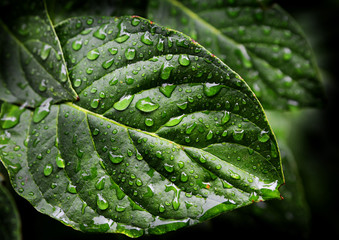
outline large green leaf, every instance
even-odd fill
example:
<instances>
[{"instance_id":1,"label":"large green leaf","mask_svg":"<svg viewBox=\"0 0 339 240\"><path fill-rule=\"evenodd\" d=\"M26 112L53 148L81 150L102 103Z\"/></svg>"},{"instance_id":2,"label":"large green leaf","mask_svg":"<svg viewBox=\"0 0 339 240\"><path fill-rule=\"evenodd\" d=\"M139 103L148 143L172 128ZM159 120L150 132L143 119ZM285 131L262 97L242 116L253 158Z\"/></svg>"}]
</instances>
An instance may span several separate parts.
<instances>
[{"instance_id":1,"label":"large green leaf","mask_svg":"<svg viewBox=\"0 0 339 240\"><path fill-rule=\"evenodd\" d=\"M312 50L303 32L295 20L277 5L270 5L265 1L250 0L242 1L196 0L155 0L150 2L148 13L149 18L162 24L179 30L187 34L200 43L219 57L234 70L241 75L253 90L265 108L282 109L311 106L318 106L322 103L323 95L319 74Z\"/></svg>"},{"instance_id":2,"label":"large green leaf","mask_svg":"<svg viewBox=\"0 0 339 240\"><path fill-rule=\"evenodd\" d=\"M45 98L51 98L54 102L58 102L66 100L72 100L76 99L77 95L71 87L63 55L60 44L43 3L31 0L29 1L14 1L1 7L0 28L0 42L1 46L0 51L1 56L0 63L0 99L6 101L21 104L25 102L28 106L34 107L41 103Z\"/></svg>"},{"instance_id":3,"label":"large green leaf","mask_svg":"<svg viewBox=\"0 0 339 240\"><path fill-rule=\"evenodd\" d=\"M283 182L280 156L276 141L260 104L241 77L193 40L178 32L161 27L147 20L136 17L113 18L109 17L83 17L69 19L55 27L61 43L73 86L79 96L79 101L52 105L48 100L34 110L6 103L2 105L2 112L0 116L0 157L9 172L13 185L18 193L31 202L36 209L74 228L84 231L116 232L135 237L145 234L160 234L203 221L224 212L259 201L281 197L278 188Z\"/></svg>"}]
</instances>

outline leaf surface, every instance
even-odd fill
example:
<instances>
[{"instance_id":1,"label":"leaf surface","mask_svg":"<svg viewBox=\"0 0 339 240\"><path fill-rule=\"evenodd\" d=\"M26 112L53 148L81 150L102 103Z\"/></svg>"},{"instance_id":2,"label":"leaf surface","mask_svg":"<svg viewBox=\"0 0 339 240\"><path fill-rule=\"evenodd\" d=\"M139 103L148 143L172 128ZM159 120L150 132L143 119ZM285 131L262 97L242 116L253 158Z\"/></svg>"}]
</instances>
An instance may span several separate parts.
<instances>
[{"instance_id":1,"label":"leaf surface","mask_svg":"<svg viewBox=\"0 0 339 240\"><path fill-rule=\"evenodd\" d=\"M51 98L53 102L68 101L76 99L76 94L71 87L66 66L60 44L50 20L46 9L43 2L31 1L20 2L12 1L11 4L7 4L1 8L0 29L0 40L1 46L0 51L1 55L0 66L0 99L10 102L21 104L25 102L29 107L37 107L45 98Z\"/></svg>"},{"instance_id":2,"label":"leaf surface","mask_svg":"<svg viewBox=\"0 0 339 240\"><path fill-rule=\"evenodd\" d=\"M151 1L149 5L148 17L162 24L179 30L187 34L200 43L216 55L234 70L241 75L255 93L265 108L276 109L285 109L312 106L318 106L322 104L324 94L321 86L319 73L312 50L303 32L297 22L281 8L277 5L271 5L266 2L253 0L243 1L213 1L201 0L197 1L187 0L163 0L159 1Z\"/></svg>"},{"instance_id":3,"label":"leaf surface","mask_svg":"<svg viewBox=\"0 0 339 240\"><path fill-rule=\"evenodd\" d=\"M36 209L76 229L87 231L123 233L134 238L146 234L161 234L204 221L221 213L262 200L280 198L279 187L284 182L278 147L261 105L241 77L193 40L178 32L164 28L144 19L136 17L110 18L81 17L70 19L60 23L56 28L64 54L73 87L79 96L79 101L57 104L46 101L33 111L19 106L3 103L0 118L0 157L9 172L17 192L30 201ZM30 184L20 185L20 179L24 176Z\"/></svg>"}]
</instances>

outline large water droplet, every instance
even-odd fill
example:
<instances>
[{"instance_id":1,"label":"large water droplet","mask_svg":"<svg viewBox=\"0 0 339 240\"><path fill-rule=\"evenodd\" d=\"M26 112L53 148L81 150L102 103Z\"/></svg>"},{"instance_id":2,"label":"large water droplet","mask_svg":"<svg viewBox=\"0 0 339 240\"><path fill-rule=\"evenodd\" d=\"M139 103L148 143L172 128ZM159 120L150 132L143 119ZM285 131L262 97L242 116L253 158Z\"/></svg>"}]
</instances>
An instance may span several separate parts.
<instances>
[{"instance_id":1,"label":"large water droplet","mask_svg":"<svg viewBox=\"0 0 339 240\"><path fill-rule=\"evenodd\" d=\"M59 168L65 168L65 162L63 158L59 155L56 157L56 163Z\"/></svg>"},{"instance_id":2,"label":"large water droplet","mask_svg":"<svg viewBox=\"0 0 339 240\"><path fill-rule=\"evenodd\" d=\"M153 45L153 41L152 41L150 32L146 32L141 36L141 40L144 44L149 45Z\"/></svg>"},{"instance_id":3,"label":"large water droplet","mask_svg":"<svg viewBox=\"0 0 339 240\"><path fill-rule=\"evenodd\" d=\"M75 40L74 42L73 40L72 46L73 50L77 51L81 49L82 45L82 40Z\"/></svg>"},{"instance_id":4,"label":"large water droplet","mask_svg":"<svg viewBox=\"0 0 339 240\"><path fill-rule=\"evenodd\" d=\"M221 119L221 125L223 125L229 121L230 119L230 112L226 111L225 112L224 110L223 115Z\"/></svg>"},{"instance_id":5,"label":"large water droplet","mask_svg":"<svg viewBox=\"0 0 339 240\"><path fill-rule=\"evenodd\" d=\"M106 210L109 206L108 202L107 201L101 194L97 194L97 205L100 210Z\"/></svg>"},{"instance_id":6,"label":"large water droplet","mask_svg":"<svg viewBox=\"0 0 339 240\"><path fill-rule=\"evenodd\" d=\"M88 59L94 61L92 60L96 60L100 55L100 53L98 49L96 48L92 50L87 53L87 57Z\"/></svg>"},{"instance_id":7,"label":"large water droplet","mask_svg":"<svg viewBox=\"0 0 339 240\"><path fill-rule=\"evenodd\" d=\"M132 60L134 59L136 54L136 50L133 48L127 48L125 52L125 56L127 60Z\"/></svg>"},{"instance_id":8,"label":"large water droplet","mask_svg":"<svg viewBox=\"0 0 339 240\"><path fill-rule=\"evenodd\" d=\"M185 115L181 115L181 116L174 117L169 120L165 125L165 126L170 127L178 125L182 120L183 119Z\"/></svg>"},{"instance_id":9,"label":"large water droplet","mask_svg":"<svg viewBox=\"0 0 339 240\"><path fill-rule=\"evenodd\" d=\"M128 95L123 97L117 102L113 105L114 108L119 111L122 111L128 108L128 107L132 101L134 97L134 95Z\"/></svg>"},{"instance_id":10,"label":"large water droplet","mask_svg":"<svg viewBox=\"0 0 339 240\"><path fill-rule=\"evenodd\" d=\"M187 182L188 180L188 176L185 172L181 172L180 179L182 182Z\"/></svg>"},{"instance_id":11,"label":"large water droplet","mask_svg":"<svg viewBox=\"0 0 339 240\"><path fill-rule=\"evenodd\" d=\"M121 163L124 159L125 158L121 155L117 155L110 151L109 154L109 159L110 159L112 163L117 164Z\"/></svg>"},{"instance_id":12,"label":"large water droplet","mask_svg":"<svg viewBox=\"0 0 339 240\"><path fill-rule=\"evenodd\" d=\"M100 178L99 178L95 185L96 189L101 190L104 188L105 182L105 177L104 176Z\"/></svg>"},{"instance_id":13,"label":"large water droplet","mask_svg":"<svg viewBox=\"0 0 339 240\"><path fill-rule=\"evenodd\" d=\"M44 171L43 172L45 176L47 176L51 175L51 174L53 170L53 165L52 164L48 164L44 167Z\"/></svg>"},{"instance_id":14,"label":"large water droplet","mask_svg":"<svg viewBox=\"0 0 339 240\"><path fill-rule=\"evenodd\" d=\"M186 54L183 54L179 55L178 61L180 65L184 66L188 66L190 64L190 60L188 55Z\"/></svg>"},{"instance_id":15,"label":"large water droplet","mask_svg":"<svg viewBox=\"0 0 339 240\"><path fill-rule=\"evenodd\" d=\"M165 80L169 79L171 72L174 68L174 67L167 62L165 62L162 66L160 75L161 79Z\"/></svg>"},{"instance_id":16,"label":"large water droplet","mask_svg":"<svg viewBox=\"0 0 339 240\"><path fill-rule=\"evenodd\" d=\"M166 97L170 98L172 94L172 93L176 87L176 85L168 84L163 84L159 89L161 93L163 93Z\"/></svg>"},{"instance_id":17,"label":"large water droplet","mask_svg":"<svg viewBox=\"0 0 339 240\"><path fill-rule=\"evenodd\" d=\"M109 59L103 62L102 65L103 68L106 69L110 68L113 64L114 62L114 58L110 58L112 59Z\"/></svg>"},{"instance_id":18,"label":"large water droplet","mask_svg":"<svg viewBox=\"0 0 339 240\"><path fill-rule=\"evenodd\" d=\"M47 44L43 44L43 45L40 52L40 56L42 60L46 60L48 57L50 53L52 47L51 46Z\"/></svg>"},{"instance_id":19,"label":"large water droplet","mask_svg":"<svg viewBox=\"0 0 339 240\"><path fill-rule=\"evenodd\" d=\"M136 106L137 109L143 112L152 112L159 108L159 104L151 101L150 97L146 97L146 98L141 99L137 101Z\"/></svg>"},{"instance_id":20,"label":"large water droplet","mask_svg":"<svg viewBox=\"0 0 339 240\"><path fill-rule=\"evenodd\" d=\"M268 131L262 130L258 136L258 140L261 142L263 142L263 143L268 141L270 138L268 134Z\"/></svg>"},{"instance_id":21,"label":"large water droplet","mask_svg":"<svg viewBox=\"0 0 339 240\"><path fill-rule=\"evenodd\" d=\"M33 116L33 122L35 123L39 123L41 121L49 114L51 105L52 98L48 98L43 102L42 103L40 106L35 109Z\"/></svg>"},{"instance_id":22,"label":"large water droplet","mask_svg":"<svg viewBox=\"0 0 339 240\"><path fill-rule=\"evenodd\" d=\"M145 121L145 125L149 127L153 126L154 124L154 120L151 118L146 118Z\"/></svg>"},{"instance_id":23,"label":"large water droplet","mask_svg":"<svg viewBox=\"0 0 339 240\"><path fill-rule=\"evenodd\" d=\"M220 92L221 88L223 88L223 86L219 84L215 83L206 83L203 88L203 91L206 96L210 97L214 96L218 93Z\"/></svg>"},{"instance_id":24,"label":"large water droplet","mask_svg":"<svg viewBox=\"0 0 339 240\"><path fill-rule=\"evenodd\" d=\"M15 105L3 104L2 106L4 113L3 112L2 117L0 120L0 125L2 129L7 129L11 128L15 126L19 123L21 114L26 109L23 107L19 107Z\"/></svg>"},{"instance_id":25,"label":"large water droplet","mask_svg":"<svg viewBox=\"0 0 339 240\"><path fill-rule=\"evenodd\" d=\"M233 135L233 139L237 141L241 141L243 139L244 135L244 130L242 129L236 129L235 131L234 129Z\"/></svg>"},{"instance_id":26,"label":"large water droplet","mask_svg":"<svg viewBox=\"0 0 339 240\"><path fill-rule=\"evenodd\" d=\"M104 40L105 39L107 34L106 33L105 31L108 25L106 24L102 25L93 33L93 36L101 40Z\"/></svg>"}]
</instances>

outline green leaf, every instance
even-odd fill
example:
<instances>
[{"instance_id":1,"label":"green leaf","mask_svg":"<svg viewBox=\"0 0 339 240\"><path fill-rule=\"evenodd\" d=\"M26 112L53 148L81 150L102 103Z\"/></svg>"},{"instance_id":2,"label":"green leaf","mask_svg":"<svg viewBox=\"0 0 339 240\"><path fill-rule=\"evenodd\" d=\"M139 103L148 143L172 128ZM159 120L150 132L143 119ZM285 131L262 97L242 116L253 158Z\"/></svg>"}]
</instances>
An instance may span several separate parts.
<instances>
[{"instance_id":1,"label":"green leaf","mask_svg":"<svg viewBox=\"0 0 339 240\"><path fill-rule=\"evenodd\" d=\"M261 1L252 0L244 1L219 1L201 0L197 1L187 0L165 0L157 1L150 1L148 12L148 17L162 24L179 30L187 34L211 51L243 77L257 96L265 108L276 109L284 109L322 105L324 94L320 82L320 76L312 50L303 32L298 24L293 18L277 5L270 5Z\"/></svg>"},{"instance_id":2,"label":"green leaf","mask_svg":"<svg viewBox=\"0 0 339 240\"><path fill-rule=\"evenodd\" d=\"M136 17L113 18L109 17L82 17L69 19L55 27L61 43L73 86L79 96L79 101L57 104L46 101L34 111L6 103L2 107L0 127L0 157L10 174L14 188L38 210L78 230L92 232L114 232L136 237L146 234L161 234L204 221L221 213L260 201L275 198L280 199L279 187L284 181L277 143L261 106L253 93L239 76L204 48L183 34L157 25L147 20ZM29 184L22 186L19 181L23 176ZM6 122L14 118L19 119L14 125Z\"/></svg>"},{"instance_id":3,"label":"green leaf","mask_svg":"<svg viewBox=\"0 0 339 240\"><path fill-rule=\"evenodd\" d=\"M7 101L21 104L25 102L29 106L34 107L41 103L45 98L52 98L53 102L57 102L76 99L76 94L71 87L61 47L44 5L42 2L30 1L26 1L23 3L15 1L1 8L0 29L0 40L1 46L0 51L1 55L0 64L0 99Z\"/></svg>"},{"instance_id":4,"label":"green leaf","mask_svg":"<svg viewBox=\"0 0 339 240\"><path fill-rule=\"evenodd\" d=\"M0 238L4 240L20 240L21 238L20 227L21 229L21 224L19 215L15 202L10 193L0 182Z\"/></svg>"}]
</instances>

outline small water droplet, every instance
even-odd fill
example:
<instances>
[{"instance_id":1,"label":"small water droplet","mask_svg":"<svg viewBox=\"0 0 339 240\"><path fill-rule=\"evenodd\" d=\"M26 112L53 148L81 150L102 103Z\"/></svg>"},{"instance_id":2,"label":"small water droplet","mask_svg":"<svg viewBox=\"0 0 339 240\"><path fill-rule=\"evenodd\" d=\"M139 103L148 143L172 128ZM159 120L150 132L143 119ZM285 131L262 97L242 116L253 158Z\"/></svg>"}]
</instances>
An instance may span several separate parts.
<instances>
[{"instance_id":1,"label":"small water droplet","mask_svg":"<svg viewBox=\"0 0 339 240\"><path fill-rule=\"evenodd\" d=\"M236 141L241 141L243 139L244 135L244 130L242 129L236 129L235 131L234 129L233 135L233 139Z\"/></svg>"},{"instance_id":2,"label":"small water droplet","mask_svg":"<svg viewBox=\"0 0 339 240\"><path fill-rule=\"evenodd\" d=\"M174 68L174 67L167 62L165 62L162 66L160 75L161 79L165 80L169 79L171 72Z\"/></svg>"},{"instance_id":3,"label":"small water droplet","mask_svg":"<svg viewBox=\"0 0 339 240\"><path fill-rule=\"evenodd\" d=\"M132 25L134 26L138 26L140 22L140 19L136 18L133 18L131 22Z\"/></svg>"},{"instance_id":4,"label":"small water droplet","mask_svg":"<svg viewBox=\"0 0 339 240\"><path fill-rule=\"evenodd\" d=\"M292 53L291 49L287 48L284 48L283 51L283 58L285 61L289 61L292 57Z\"/></svg>"},{"instance_id":5,"label":"small water droplet","mask_svg":"<svg viewBox=\"0 0 339 240\"><path fill-rule=\"evenodd\" d=\"M145 118L145 125L149 127L153 126L154 124L154 120L151 118Z\"/></svg>"},{"instance_id":6,"label":"small water droplet","mask_svg":"<svg viewBox=\"0 0 339 240\"><path fill-rule=\"evenodd\" d=\"M44 167L44 171L43 172L45 176L47 176L51 175L51 174L53 170L53 165L52 164L48 164Z\"/></svg>"},{"instance_id":7,"label":"small water droplet","mask_svg":"<svg viewBox=\"0 0 339 240\"><path fill-rule=\"evenodd\" d=\"M77 193L76 186L72 184L69 182L67 187L67 191L70 193L75 194Z\"/></svg>"},{"instance_id":8,"label":"small water droplet","mask_svg":"<svg viewBox=\"0 0 339 240\"><path fill-rule=\"evenodd\" d=\"M206 140L211 140L213 137L213 131L211 130L209 130L208 134L206 136Z\"/></svg>"},{"instance_id":9,"label":"small water droplet","mask_svg":"<svg viewBox=\"0 0 339 240\"><path fill-rule=\"evenodd\" d=\"M110 58L112 59L109 59L103 62L102 65L103 68L106 69L110 68L113 64L114 62L114 58Z\"/></svg>"},{"instance_id":10,"label":"small water droplet","mask_svg":"<svg viewBox=\"0 0 339 240\"><path fill-rule=\"evenodd\" d=\"M93 99L90 104L90 106L94 109L98 108L100 100L101 99Z\"/></svg>"},{"instance_id":11,"label":"small water droplet","mask_svg":"<svg viewBox=\"0 0 339 240\"><path fill-rule=\"evenodd\" d=\"M180 179L182 182L187 182L188 180L188 176L185 172L181 172Z\"/></svg>"},{"instance_id":12,"label":"small water droplet","mask_svg":"<svg viewBox=\"0 0 339 240\"><path fill-rule=\"evenodd\" d=\"M64 167L65 169L65 162L63 158L62 159L60 155L59 154L56 158L56 164L58 167L63 169Z\"/></svg>"}]
</instances>

